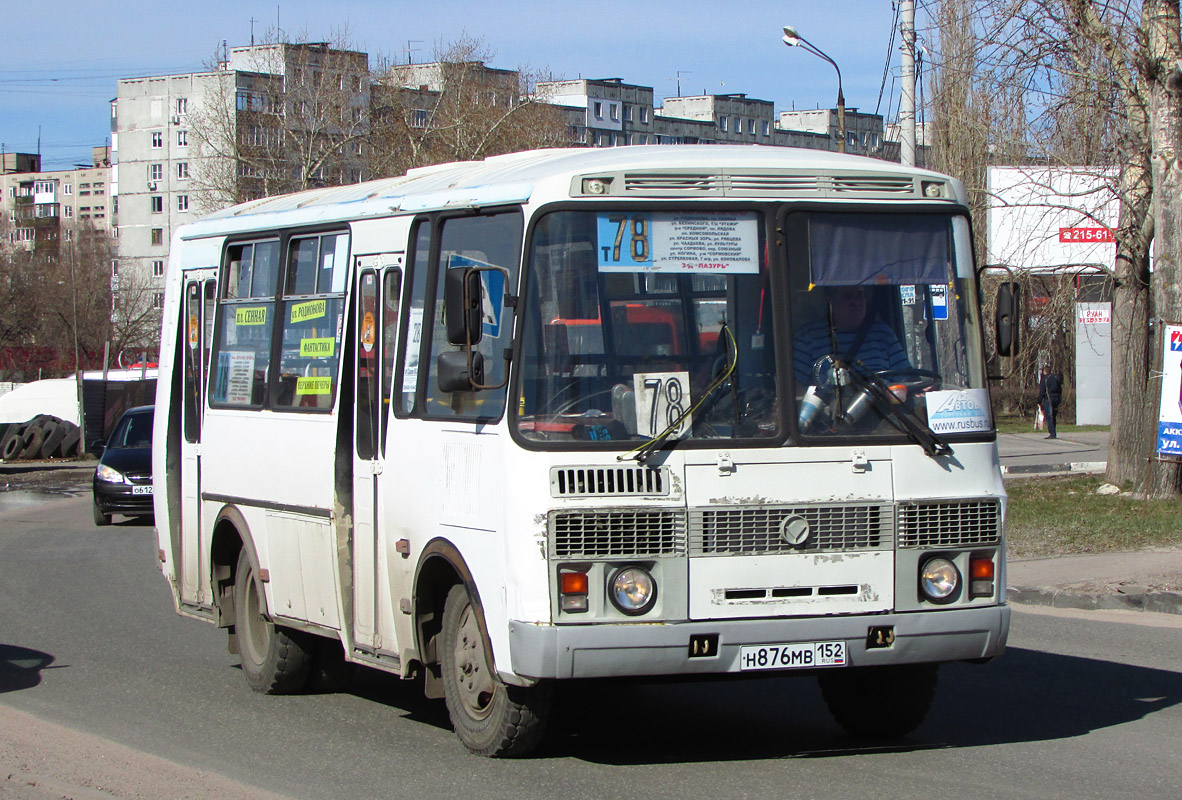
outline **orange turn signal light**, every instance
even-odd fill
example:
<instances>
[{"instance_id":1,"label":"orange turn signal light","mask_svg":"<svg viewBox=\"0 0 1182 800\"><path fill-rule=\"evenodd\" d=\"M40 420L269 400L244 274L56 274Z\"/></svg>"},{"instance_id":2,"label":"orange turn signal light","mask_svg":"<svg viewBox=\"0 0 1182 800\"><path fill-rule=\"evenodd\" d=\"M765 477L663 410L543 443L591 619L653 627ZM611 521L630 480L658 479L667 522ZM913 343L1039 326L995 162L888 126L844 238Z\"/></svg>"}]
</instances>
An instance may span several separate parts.
<instances>
[{"instance_id":1,"label":"orange turn signal light","mask_svg":"<svg viewBox=\"0 0 1182 800\"><path fill-rule=\"evenodd\" d=\"M588 594L588 577L586 573L582 572L562 572L560 575L560 593L564 595L583 594Z\"/></svg>"},{"instance_id":2,"label":"orange turn signal light","mask_svg":"<svg viewBox=\"0 0 1182 800\"><path fill-rule=\"evenodd\" d=\"M971 558L970 569L971 578L977 580L992 580L994 577L994 561L990 558Z\"/></svg>"}]
</instances>

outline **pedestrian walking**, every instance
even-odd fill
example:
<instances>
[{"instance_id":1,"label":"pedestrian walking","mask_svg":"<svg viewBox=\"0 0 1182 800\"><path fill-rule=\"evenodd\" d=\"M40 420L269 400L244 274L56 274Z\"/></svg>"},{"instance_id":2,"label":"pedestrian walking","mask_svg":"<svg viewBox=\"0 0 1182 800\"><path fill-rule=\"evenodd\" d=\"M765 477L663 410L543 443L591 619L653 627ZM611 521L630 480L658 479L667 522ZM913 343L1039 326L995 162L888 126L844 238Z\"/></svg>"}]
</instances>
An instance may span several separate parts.
<instances>
[{"instance_id":1,"label":"pedestrian walking","mask_svg":"<svg viewBox=\"0 0 1182 800\"><path fill-rule=\"evenodd\" d=\"M1056 431L1056 419L1057 409L1061 401L1062 387L1060 377L1053 373L1049 365L1044 365L1039 382L1038 404L1042 411L1047 425L1048 435L1044 438L1051 439L1057 438Z\"/></svg>"}]
</instances>

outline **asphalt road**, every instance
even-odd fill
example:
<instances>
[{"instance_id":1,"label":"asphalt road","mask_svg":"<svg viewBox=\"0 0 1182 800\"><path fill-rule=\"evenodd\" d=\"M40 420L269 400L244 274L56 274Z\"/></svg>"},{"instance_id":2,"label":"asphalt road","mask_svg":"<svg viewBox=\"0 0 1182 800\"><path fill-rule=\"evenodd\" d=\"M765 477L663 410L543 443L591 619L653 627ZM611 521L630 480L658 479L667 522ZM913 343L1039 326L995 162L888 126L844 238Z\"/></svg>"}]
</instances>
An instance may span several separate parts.
<instances>
[{"instance_id":1,"label":"asphalt road","mask_svg":"<svg viewBox=\"0 0 1182 800\"><path fill-rule=\"evenodd\" d=\"M345 694L268 697L249 691L219 630L175 615L166 586L157 571L152 527L129 522L98 530L91 523L87 497L0 509L0 705L211 775L296 798L387 797L586 798L963 797L1016 798L1176 796L1182 775L1182 640L1178 621L1154 614L1040 613L1016 609L1008 653L988 666L957 664L943 667L937 699L928 719L911 738L888 745L866 745L843 734L830 719L812 679L762 679L704 683L581 685L564 692L565 722L541 757L523 761L492 761L468 755L450 731L442 703L422 699L418 686L365 670Z\"/></svg>"}]
</instances>

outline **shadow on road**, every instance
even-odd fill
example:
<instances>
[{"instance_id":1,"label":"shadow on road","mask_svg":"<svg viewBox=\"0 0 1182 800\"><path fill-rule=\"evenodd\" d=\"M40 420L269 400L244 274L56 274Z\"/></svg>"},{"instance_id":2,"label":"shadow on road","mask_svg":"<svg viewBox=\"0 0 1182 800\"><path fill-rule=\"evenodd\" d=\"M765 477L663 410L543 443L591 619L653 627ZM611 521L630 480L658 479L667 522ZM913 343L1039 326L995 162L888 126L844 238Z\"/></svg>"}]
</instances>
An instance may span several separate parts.
<instances>
[{"instance_id":1,"label":"shadow on road","mask_svg":"<svg viewBox=\"0 0 1182 800\"><path fill-rule=\"evenodd\" d=\"M50 667L55 656L39 651L14 645L0 644L0 693L15 691L31 688L39 684L41 680L40 671Z\"/></svg>"}]
</instances>

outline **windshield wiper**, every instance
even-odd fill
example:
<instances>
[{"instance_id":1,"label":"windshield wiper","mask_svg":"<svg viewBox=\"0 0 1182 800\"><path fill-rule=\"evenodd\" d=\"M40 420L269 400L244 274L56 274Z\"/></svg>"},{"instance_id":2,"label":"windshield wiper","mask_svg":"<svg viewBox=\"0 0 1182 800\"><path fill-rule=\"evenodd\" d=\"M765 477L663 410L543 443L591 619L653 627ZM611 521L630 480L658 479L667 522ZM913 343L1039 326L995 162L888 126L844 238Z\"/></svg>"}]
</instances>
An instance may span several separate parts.
<instances>
[{"instance_id":1,"label":"windshield wiper","mask_svg":"<svg viewBox=\"0 0 1182 800\"><path fill-rule=\"evenodd\" d=\"M720 330L720 336L732 356L729 363L711 383L695 403L685 410L662 431L634 449L617 456L617 461L632 459L644 465L653 452L674 433L679 430L682 423L699 409L717 388L733 375L737 366L738 350L733 335L724 322Z\"/></svg>"},{"instance_id":2,"label":"windshield wiper","mask_svg":"<svg viewBox=\"0 0 1182 800\"><path fill-rule=\"evenodd\" d=\"M897 398L883 378L858 362L849 370L877 408L889 422L920 446L929 457L951 456L954 451L949 444L943 440L910 408Z\"/></svg>"}]
</instances>

